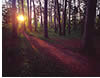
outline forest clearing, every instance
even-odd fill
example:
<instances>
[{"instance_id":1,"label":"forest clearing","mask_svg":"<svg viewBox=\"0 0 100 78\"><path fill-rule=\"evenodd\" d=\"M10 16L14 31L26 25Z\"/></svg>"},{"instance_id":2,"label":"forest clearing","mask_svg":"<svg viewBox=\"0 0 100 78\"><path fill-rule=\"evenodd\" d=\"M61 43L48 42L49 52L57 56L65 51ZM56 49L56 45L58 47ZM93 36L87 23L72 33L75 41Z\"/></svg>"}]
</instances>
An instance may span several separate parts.
<instances>
[{"instance_id":1,"label":"forest clearing","mask_svg":"<svg viewBox=\"0 0 100 78\"><path fill-rule=\"evenodd\" d=\"M2 50L2 76L5 77L96 77L100 76L100 1L98 0L4 0L6 1L2 1Z\"/></svg>"}]
</instances>

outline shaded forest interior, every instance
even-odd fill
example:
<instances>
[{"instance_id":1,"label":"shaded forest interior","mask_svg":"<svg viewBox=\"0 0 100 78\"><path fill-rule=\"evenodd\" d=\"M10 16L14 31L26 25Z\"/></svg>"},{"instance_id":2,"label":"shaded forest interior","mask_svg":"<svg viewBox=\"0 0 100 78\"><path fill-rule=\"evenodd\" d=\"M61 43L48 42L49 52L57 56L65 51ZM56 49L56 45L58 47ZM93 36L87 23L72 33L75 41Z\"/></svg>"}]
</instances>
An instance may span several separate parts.
<instances>
[{"instance_id":1,"label":"shaded forest interior","mask_svg":"<svg viewBox=\"0 0 100 78\"><path fill-rule=\"evenodd\" d=\"M46 77L44 76L51 77L71 77L82 76L80 77L87 76L100 76L100 1L98 0L3 0L2 3L2 50L3 48L2 55L2 76L5 77L21 77L19 76L26 77Z\"/></svg>"}]
</instances>

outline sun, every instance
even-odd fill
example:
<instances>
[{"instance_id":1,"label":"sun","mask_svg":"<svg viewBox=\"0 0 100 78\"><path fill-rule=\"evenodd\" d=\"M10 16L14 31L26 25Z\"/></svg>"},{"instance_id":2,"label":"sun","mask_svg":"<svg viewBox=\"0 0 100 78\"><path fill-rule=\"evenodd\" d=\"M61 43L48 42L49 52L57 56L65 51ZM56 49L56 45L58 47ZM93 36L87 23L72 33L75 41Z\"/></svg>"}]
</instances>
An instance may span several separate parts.
<instances>
[{"instance_id":1,"label":"sun","mask_svg":"<svg viewBox=\"0 0 100 78\"><path fill-rule=\"evenodd\" d=\"M23 22L25 19L23 15L20 15L16 18L20 21Z\"/></svg>"}]
</instances>

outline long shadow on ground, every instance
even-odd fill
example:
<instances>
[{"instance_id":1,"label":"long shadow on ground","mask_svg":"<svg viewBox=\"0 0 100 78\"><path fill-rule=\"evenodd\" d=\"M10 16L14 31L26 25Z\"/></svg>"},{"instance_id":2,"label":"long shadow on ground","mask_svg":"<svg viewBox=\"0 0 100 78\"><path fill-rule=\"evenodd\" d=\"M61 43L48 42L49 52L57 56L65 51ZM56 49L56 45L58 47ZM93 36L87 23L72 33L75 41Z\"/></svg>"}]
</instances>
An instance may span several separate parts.
<instances>
[{"instance_id":1,"label":"long shadow on ground","mask_svg":"<svg viewBox=\"0 0 100 78\"><path fill-rule=\"evenodd\" d=\"M45 54L41 49L41 51L37 48L33 48L30 44L26 39L25 37L20 38L22 37L15 38L12 36L12 32L11 32L7 29L3 28L3 41L2 46L3 44L3 48L2 57L3 55L2 64L3 67L2 72L2 76L5 77L18 77L20 76L29 77L33 76L32 77L38 76L39 77L43 76L41 77L48 76L75 76L62 62L58 61L51 57L47 54Z\"/></svg>"}]
</instances>

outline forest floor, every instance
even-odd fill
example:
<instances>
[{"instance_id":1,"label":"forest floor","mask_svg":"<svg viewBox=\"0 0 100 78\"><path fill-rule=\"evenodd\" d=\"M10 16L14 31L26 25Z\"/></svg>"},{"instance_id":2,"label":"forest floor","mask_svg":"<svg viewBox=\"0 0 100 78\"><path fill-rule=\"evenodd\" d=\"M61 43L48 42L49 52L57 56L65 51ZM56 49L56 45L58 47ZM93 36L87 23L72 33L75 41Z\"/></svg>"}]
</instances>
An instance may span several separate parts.
<instances>
[{"instance_id":1,"label":"forest floor","mask_svg":"<svg viewBox=\"0 0 100 78\"><path fill-rule=\"evenodd\" d=\"M10 32L5 29L3 29L3 61L3 76L29 76L27 77L34 76L32 77L36 76L40 77L49 76L85 76L100 76L100 67L99 53L96 60L94 59L87 59L89 58L85 56L80 53L80 46L81 40L79 39L67 39L51 38L51 41L45 40L43 40L37 37L24 33L23 32L24 36L16 38L14 38L11 36L11 32ZM96 50L97 48L98 54L100 50L99 46L99 42L98 42L97 46Z\"/></svg>"}]
</instances>

